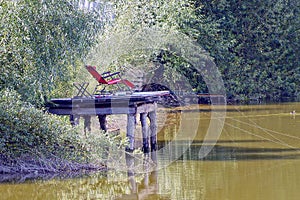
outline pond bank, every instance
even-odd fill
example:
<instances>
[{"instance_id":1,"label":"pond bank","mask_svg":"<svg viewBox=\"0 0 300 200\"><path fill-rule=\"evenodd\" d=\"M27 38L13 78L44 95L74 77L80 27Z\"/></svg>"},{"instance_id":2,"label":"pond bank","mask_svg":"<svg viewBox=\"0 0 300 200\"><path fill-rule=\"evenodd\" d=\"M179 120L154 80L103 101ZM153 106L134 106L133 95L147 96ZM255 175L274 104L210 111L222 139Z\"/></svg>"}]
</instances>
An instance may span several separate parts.
<instances>
[{"instance_id":1,"label":"pond bank","mask_svg":"<svg viewBox=\"0 0 300 200\"><path fill-rule=\"evenodd\" d=\"M24 157L16 160L9 160L0 155L0 183L7 182L19 182L17 183L23 182L27 180L38 179L51 179L56 177L65 178L63 177L69 178L73 178L84 175L88 173L93 173L105 171L107 170L107 167L103 164L96 165L96 164L72 162L56 158L47 159L37 158Z\"/></svg>"}]
</instances>

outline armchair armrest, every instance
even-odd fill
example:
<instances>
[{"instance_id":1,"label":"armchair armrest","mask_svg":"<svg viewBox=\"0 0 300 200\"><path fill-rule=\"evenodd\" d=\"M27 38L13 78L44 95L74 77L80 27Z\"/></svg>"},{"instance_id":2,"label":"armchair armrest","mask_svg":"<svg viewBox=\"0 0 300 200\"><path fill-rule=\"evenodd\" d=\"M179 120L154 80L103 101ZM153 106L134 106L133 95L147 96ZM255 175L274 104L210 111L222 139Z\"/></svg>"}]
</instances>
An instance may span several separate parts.
<instances>
[{"instance_id":1,"label":"armchair armrest","mask_svg":"<svg viewBox=\"0 0 300 200\"><path fill-rule=\"evenodd\" d=\"M105 79L109 77L113 78L112 77L119 74L121 72L118 72L110 73L110 71L108 72L104 72L102 75L104 79Z\"/></svg>"}]
</instances>

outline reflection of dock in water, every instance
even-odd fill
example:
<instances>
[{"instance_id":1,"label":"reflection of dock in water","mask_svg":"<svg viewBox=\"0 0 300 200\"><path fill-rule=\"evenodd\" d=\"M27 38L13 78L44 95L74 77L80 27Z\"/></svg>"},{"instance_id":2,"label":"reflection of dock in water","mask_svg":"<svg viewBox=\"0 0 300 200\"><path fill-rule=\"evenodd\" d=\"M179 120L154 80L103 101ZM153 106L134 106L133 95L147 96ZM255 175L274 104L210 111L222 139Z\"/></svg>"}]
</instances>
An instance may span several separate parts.
<instances>
[{"instance_id":1,"label":"reflection of dock in water","mask_svg":"<svg viewBox=\"0 0 300 200\"><path fill-rule=\"evenodd\" d=\"M131 167L136 165L135 164L135 157L129 154L126 154L126 163L128 167L128 179L130 186L131 189L130 194L125 194L118 198L116 199L125 199L132 200L136 199L140 200L145 199L158 199L155 197L161 197L159 194L158 176L158 172L156 171L156 167L153 168L149 165L157 165L157 155L155 151L144 155L145 156L144 161L144 166L145 172L142 173L144 177L141 183L137 183L136 178L135 176L142 172L136 171Z\"/></svg>"}]
</instances>

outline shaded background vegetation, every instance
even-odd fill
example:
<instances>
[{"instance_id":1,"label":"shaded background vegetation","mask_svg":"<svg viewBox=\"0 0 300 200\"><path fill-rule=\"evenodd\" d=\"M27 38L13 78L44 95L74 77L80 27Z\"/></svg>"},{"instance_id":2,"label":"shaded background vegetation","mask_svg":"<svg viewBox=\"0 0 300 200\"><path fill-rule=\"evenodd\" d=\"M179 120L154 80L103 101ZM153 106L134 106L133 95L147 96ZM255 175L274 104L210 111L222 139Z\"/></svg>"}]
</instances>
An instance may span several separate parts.
<instances>
[{"instance_id":1,"label":"shaded background vegetation","mask_svg":"<svg viewBox=\"0 0 300 200\"><path fill-rule=\"evenodd\" d=\"M300 92L300 58L299 54L300 46L300 3L296 0L280 1L282 0L243 1L213 0L215 1L196 0L197 16L204 15L207 23L214 24L216 29L213 31L203 29L201 25L197 24L193 25L201 33L197 39L199 43L210 52L220 70L223 75L223 79L226 85L227 93L229 97L249 97L253 96L274 99L279 99L283 97L290 97L299 96Z\"/></svg>"},{"instance_id":2,"label":"shaded background vegetation","mask_svg":"<svg viewBox=\"0 0 300 200\"><path fill-rule=\"evenodd\" d=\"M300 89L299 34L300 20L299 1L295 0L284 1L280 0L248 1L208 0L182 0L176 1L172 0L167 2L160 0L153 1L139 0L128 0L124 1L112 1L116 8L116 14L112 28L108 28L109 32L135 31L139 29L149 27L181 32L192 38L212 56L223 77L228 98L246 100L251 98L277 101L286 98L299 97ZM143 57L158 66L154 73L156 77L161 77L166 79L162 82L176 81L172 72L180 72L188 79L196 92L203 93L209 92L201 76L189 62L182 59L170 52L163 50L153 51L151 55ZM139 67L143 66L135 64Z\"/></svg>"}]
</instances>

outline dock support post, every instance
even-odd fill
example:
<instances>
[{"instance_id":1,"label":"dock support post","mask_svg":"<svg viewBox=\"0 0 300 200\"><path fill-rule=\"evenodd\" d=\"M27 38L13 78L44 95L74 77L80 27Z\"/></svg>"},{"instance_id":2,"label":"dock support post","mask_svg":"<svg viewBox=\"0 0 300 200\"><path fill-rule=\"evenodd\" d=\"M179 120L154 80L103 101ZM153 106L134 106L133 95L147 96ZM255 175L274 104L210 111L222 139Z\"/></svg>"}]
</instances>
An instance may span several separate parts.
<instances>
[{"instance_id":1,"label":"dock support post","mask_svg":"<svg viewBox=\"0 0 300 200\"><path fill-rule=\"evenodd\" d=\"M134 150L134 136L135 122L136 114L127 114L127 133L126 135L129 140L129 144L126 148L126 151L131 152Z\"/></svg>"},{"instance_id":2,"label":"dock support post","mask_svg":"<svg viewBox=\"0 0 300 200\"><path fill-rule=\"evenodd\" d=\"M107 129L107 124L106 115L98 115L97 114L100 125L100 129L105 131L106 133Z\"/></svg>"},{"instance_id":3,"label":"dock support post","mask_svg":"<svg viewBox=\"0 0 300 200\"><path fill-rule=\"evenodd\" d=\"M79 115L70 115L70 122L72 126L75 126L79 125L79 121L80 117Z\"/></svg>"},{"instance_id":4,"label":"dock support post","mask_svg":"<svg viewBox=\"0 0 300 200\"><path fill-rule=\"evenodd\" d=\"M89 115L85 115L83 116L84 120L84 132L86 135L87 132L91 132L91 116Z\"/></svg>"},{"instance_id":5,"label":"dock support post","mask_svg":"<svg viewBox=\"0 0 300 200\"><path fill-rule=\"evenodd\" d=\"M142 129L143 143L143 145L142 149L144 153L149 153L150 148L149 147L149 135L147 119L147 113L140 113L140 118Z\"/></svg>"},{"instance_id":6,"label":"dock support post","mask_svg":"<svg viewBox=\"0 0 300 200\"><path fill-rule=\"evenodd\" d=\"M157 150L157 121L156 108L155 110L148 113L148 115L150 122L150 140L151 150L152 152Z\"/></svg>"}]
</instances>

